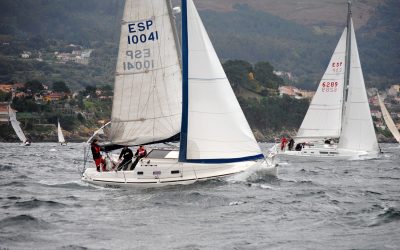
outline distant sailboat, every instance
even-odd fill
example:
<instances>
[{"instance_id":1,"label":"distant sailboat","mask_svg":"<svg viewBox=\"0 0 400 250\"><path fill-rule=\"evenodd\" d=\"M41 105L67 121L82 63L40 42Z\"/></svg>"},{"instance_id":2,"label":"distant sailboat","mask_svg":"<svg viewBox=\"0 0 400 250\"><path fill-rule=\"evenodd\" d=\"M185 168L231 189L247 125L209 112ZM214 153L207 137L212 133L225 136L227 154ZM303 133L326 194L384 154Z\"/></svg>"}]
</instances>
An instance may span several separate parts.
<instances>
[{"instance_id":1,"label":"distant sailboat","mask_svg":"<svg viewBox=\"0 0 400 250\"><path fill-rule=\"evenodd\" d=\"M114 148L124 144L130 146L169 141L180 133L180 149L152 149L147 156L139 162L134 171L97 172L95 168L89 168L84 171L82 181L105 186L160 186L178 184L189 184L197 181L231 175L245 170L257 164L257 160L264 158L235 96L192 0L182 0L182 73L179 58L181 53L176 32L172 7L169 0L126 0L122 24L113 103L110 136L111 144L105 147ZM276 175L276 166L271 164L266 167L271 174Z\"/></svg>"},{"instance_id":2,"label":"distant sailboat","mask_svg":"<svg viewBox=\"0 0 400 250\"><path fill-rule=\"evenodd\" d=\"M20 140L23 144L22 145L26 146L30 146L31 142L28 140L27 139L20 126L20 124L16 117L16 114L10 106L8 106L9 120L16 134Z\"/></svg>"},{"instance_id":3,"label":"distant sailboat","mask_svg":"<svg viewBox=\"0 0 400 250\"><path fill-rule=\"evenodd\" d=\"M379 154L379 149L371 115L364 81L351 14L351 3L349 2L348 10L347 25L343 32L326 70L295 139L296 143L300 145L295 151L286 150L278 153L280 155L315 158L354 159L365 159L376 158ZM332 142L338 141L337 145Z\"/></svg>"},{"instance_id":4,"label":"distant sailboat","mask_svg":"<svg viewBox=\"0 0 400 250\"><path fill-rule=\"evenodd\" d=\"M385 106L383 101L378 92L378 95L377 93L379 103L382 113L384 120L388 128L398 143L400 143L400 135L399 131L396 126L393 120L390 115L390 114Z\"/></svg>"},{"instance_id":5,"label":"distant sailboat","mask_svg":"<svg viewBox=\"0 0 400 250\"><path fill-rule=\"evenodd\" d=\"M66 143L64 136L62 132L62 129L60 125L60 122L58 121L57 133L58 135L58 143L59 141L60 145L65 146L67 145L67 141Z\"/></svg>"}]
</instances>

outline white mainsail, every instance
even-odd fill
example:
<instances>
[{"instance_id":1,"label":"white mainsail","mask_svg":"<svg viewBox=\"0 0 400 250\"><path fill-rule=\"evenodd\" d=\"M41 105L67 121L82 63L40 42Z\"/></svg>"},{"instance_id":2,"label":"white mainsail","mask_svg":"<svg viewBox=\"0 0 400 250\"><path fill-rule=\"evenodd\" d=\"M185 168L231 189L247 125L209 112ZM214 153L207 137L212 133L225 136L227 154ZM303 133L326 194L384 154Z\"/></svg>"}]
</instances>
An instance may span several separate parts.
<instances>
[{"instance_id":1,"label":"white mainsail","mask_svg":"<svg viewBox=\"0 0 400 250\"><path fill-rule=\"evenodd\" d=\"M345 72L346 38L347 28L345 28L338 43L327 68L322 78L304 119L299 129L296 139L297 142L306 141L321 140L327 138L336 138L340 137L342 119L343 97L344 80Z\"/></svg>"},{"instance_id":2,"label":"white mainsail","mask_svg":"<svg viewBox=\"0 0 400 250\"><path fill-rule=\"evenodd\" d=\"M58 131L57 129L58 135L58 142L61 143L65 143L65 139L63 135L61 127L59 121L58 124Z\"/></svg>"},{"instance_id":3,"label":"white mainsail","mask_svg":"<svg viewBox=\"0 0 400 250\"><path fill-rule=\"evenodd\" d=\"M388 128L392 134L396 141L400 143L400 135L399 131L396 126L393 120L390 115L390 114L385 106L383 101L378 92L378 99L379 103L382 113L384 120Z\"/></svg>"},{"instance_id":4,"label":"white mainsail","mask_svg":"<svg viewBox=\"0 0 400 250\"><path fill-rule=\"evenodd\" d=\"M27 141L26 137L23 132L20 126L19 120L18 122L15 113L10 106L8 107L9 113L9 118L12 126L16 134L22 143Z\"/></svg>"},{"instance_id":5,"label":"white mainsail","mask_svg":"<svg viewBox=\"0 0 400 250\"><path fill-rule=\"evenodd\" d=\"M379 149L371 115L363 75L358 50L353 23L350 19L351 33L351 53L349 82L347 99L345 105L344 120L342 126L342 130L339 142L338 148L356 151L378 152Z\"/></svg>"},{"instance_id":6,"label":"white mainsail","mask_svg":"<svg viewBox=\"0 0 400 250\"><path fill-rule=\"evenodd\" d=\"M192 0L187 0L187 14L188 74L188 88L187 103L183 102L183 105L188 105L187 109L187 119L185 125L185 118L182 126L187 126L187 142L186 159L183 161L195 162L220 161L233 161L250 158L262 157L261 151L258 145L236 98L220 62L206 31L200 17ZM185 146L181 139L181 147Z\"/></svg>"},{"instance_id":7,"label":"white mainsail","mask_svg":"<svg viewBox=\"0 0 400 250\"><path fill-rule=\"evenodd\" d=\"M169 0L126 0L122 23L117 66L116 72L111 124L110 141L115 144L132 145L143 144L168 139L180 132L182 91L181 90L181 71L173 27Z\"/></svg>"}]
</instances>

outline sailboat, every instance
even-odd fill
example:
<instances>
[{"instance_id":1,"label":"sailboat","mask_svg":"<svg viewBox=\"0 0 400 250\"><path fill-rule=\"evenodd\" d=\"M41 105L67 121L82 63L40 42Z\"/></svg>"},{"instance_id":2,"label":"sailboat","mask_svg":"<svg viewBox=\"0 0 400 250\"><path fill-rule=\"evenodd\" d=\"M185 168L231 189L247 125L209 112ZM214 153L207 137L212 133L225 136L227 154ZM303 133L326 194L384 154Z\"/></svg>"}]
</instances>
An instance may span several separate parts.
<instances>
[{"instance_id":1,"label":"sailboat","mask_svg":"<svg viewBox=\"0 0 400 250\"><path fill-rule=\"evenodd\" d=\"M30 146L31 144L32 143L28 140L27 139L20 126L20 124L16 117L16 114L13 109L9 106L8 105L9 120L16 134L22 143L21 145L24 146Z\"/></svg>"},{"instance_id":2,"label":"sailboat","mask_svg":"<svg viewBox=\"0 0 400 250\"><path fill-rule=\"evenodd\" d=\"M114 94L110 134L110 144L103 146L113 148L119 145L131 146L169 141L180 133L180 143L179 148L152 149L145 158L141 159L133 171L119 171L97 172L96 168L88 168L84 170L82 180L94 184L111 187L132 186L161 186L177 184L190 184L197 181L228 176L238 173L258 164L264 157L235 96L194 4L192 0L181 0L182 20L182 48L179 46L172 6L169 0L126 0L122 24ZM276 175L276 166L271 163L265 167L267 173ZM178 61L181 54L182 62Z\"/></svg>"},{"instance_id":3,"label":"sailboat","mask_svg":"<svg viewBox=\"0 0 400 250\"><path fill-rule=\"evenodd\" d=\"M59 142L61 146L65 146L67 145L67 141L66 143L64 136L62 132L62 129L60 125L60 122L58 121L57 133L58 137L58 142Z\"/></svg>"},{"instance_id":4,"label":"sailboat","mask_svg":"<svg viewBox=\"0 0 400 250\"><path fill-rule=\"evenodd\" d=\"M347 25L341 36L327 68L322 78L304 119L295 138L296 150L281 150L278 155L313 158L356 159L367 159L379 157L379 148L370 111L357 45L351 14L351 4L349 1L348 8Z\"/></svg>"},{"instance_id":5,"label":"sailboat","mask_svg":"<svg viewBox=\"0 0 400 250\"><path fill-rule=\"evenodd\" d=\"M400 143L400 135L399 131L396 126L393 120L390 115L390 114L385 106L383 101L378 92L378 95L377 93L379 103L382 113L382 115L387 126L389 130L398 143Z\"/></svg>"}]
</instances>

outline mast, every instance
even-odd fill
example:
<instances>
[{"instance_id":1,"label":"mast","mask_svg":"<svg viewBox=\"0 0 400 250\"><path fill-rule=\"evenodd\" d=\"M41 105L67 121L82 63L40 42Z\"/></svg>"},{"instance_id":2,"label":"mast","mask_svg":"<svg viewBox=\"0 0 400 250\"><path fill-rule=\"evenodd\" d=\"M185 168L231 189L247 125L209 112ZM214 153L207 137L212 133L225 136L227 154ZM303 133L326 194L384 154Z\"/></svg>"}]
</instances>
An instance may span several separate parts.
<instances>
[{"instance_id":1,"label":"mast","mask_svg":"<svg viewBox=\"0 0 400 250\"><path fill-rule=\"evenodd\" d=\"M346 46L345 64L345 68L344 85L343 91L342 112L342 125L345 120L344 118L347 99L349 84L350 72L351 52L351 18L352 14L351 9L351 1L349 0L348 3L347 24Z\"/></svg>"},{"instance_id":2,"label":"mast","mask_svg":"<svg viewBox=\"0 0 400 250\"><path fill-rule=\"evenodd\" d=\"M181 126L180 145L179 158L179 162L185 162L187 159L187 149L188 127L188 71L188 35L187 12L187 0L181 0L182 16L182 111Z\"/></svg>"},{"instance_id":3,"label":"mast","mask_svg":"<svg viewBox=\"0 0 400 250\"><path fill-rule=\"evenodd\" d=\"M172 4L171 0L166 0L167 2L167 6L171 24L172 25L172 29L177 52L178 52L178 56L181 68L182 68L182 53L179 38L176 25L176 20L172 6Z\"/></svg>"}]
</instances>

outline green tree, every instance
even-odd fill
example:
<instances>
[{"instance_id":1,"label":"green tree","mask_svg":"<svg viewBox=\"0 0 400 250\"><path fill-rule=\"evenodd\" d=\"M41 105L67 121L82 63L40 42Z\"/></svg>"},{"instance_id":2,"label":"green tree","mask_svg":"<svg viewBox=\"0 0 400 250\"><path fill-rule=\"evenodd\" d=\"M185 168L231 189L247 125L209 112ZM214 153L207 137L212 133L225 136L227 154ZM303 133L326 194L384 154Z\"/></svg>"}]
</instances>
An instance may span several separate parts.
<instances>
[{"instance_id":1,"label":"green tree","mask_svg":"<svg viewBox=\"0 0 400 250\"><path fill-rule=\"evenodd\" d=\"M231 84L234 89L237 85L241 85L243 86L247 84L248 80L249 74L252 70L252 66L249 62L242 60L229 60L222 64L224 65L223 66L224 70Z\"/></svg>"},{"instance_id":2,"label":"green tree","mask_svg":"<svg viewBox=\"0 0 400 250\"><path fill-rule=\"evenodd\" d=\"M85 96L90 95L92 97L94 97L96 94L96 90L98 89L94 86L86 86L84 91L81 93Z\"/></svg>"},{"instance_id":3,"label":"green tree","mask_svg":"<svg viewBox=\"0 0 400 250\"><path fill-rule=\"evenodd\" d=\"M42 84L39 80L32 80L25 83L25 88L26 90L30 90L33 93L39 93L44 90L44 88Z\"/></svg>"},{"instance_id":4,"label":"green tree","mask_svg":"<svg viewBox=\"0 0 400 250\"><path fill-rule=\"evenodd\" d=\"M1 91L0 92L0 102L6 102L10 100L11 100L11 94L12 96L11 92L7 92L9 93Z\"/></svg>"},{"instance_id":5,"label":"green tree","mask_svg":"<svg viewBox=\"0 0 400 250\"><path fill-rule=\"evenodd\" d=\"M104 92L105 95L112 95L113 91L113 89L111 85L101 85L103 86L99 86L98 89Z\"/></svg>"},{"instance_id":6,"label":"green tree","mask_svg":"<svg viewBox=\"0 0 400 250\"><path fill-rule=\"evenodd\" d=\"M58 92L62 92L69 93L71 92L69 88L64 81L57 81L53 83L53 88L52 86L53 91Z\"/></svg>"},{"instance_id":7,"label":"green tree","mask_svg":"<svg viewBox=\"0 0 400 250\"><path fill-rule=\"evenodd\" d=\"M275 89L279 87L279 85L283 85L283 79L282 79L273 73L274 68L273 67L270 63L266 62L257 62L254 67L254 71L255 79L262 83L265 87L269 88L273 88Z\"/></svg>"},{"instance_id":8,"label":"green tree","mask_svg":"<svg viewBox=\"0 0 400 250\"><path fill-rule=\"evenodd\" d=\"M21 112L36 112L40 111L40 106L36 104L32 98L26 98L23 97L19 98L14 98L12 102L12 107L18 111Z\"/></svg>"}]
</instances>

